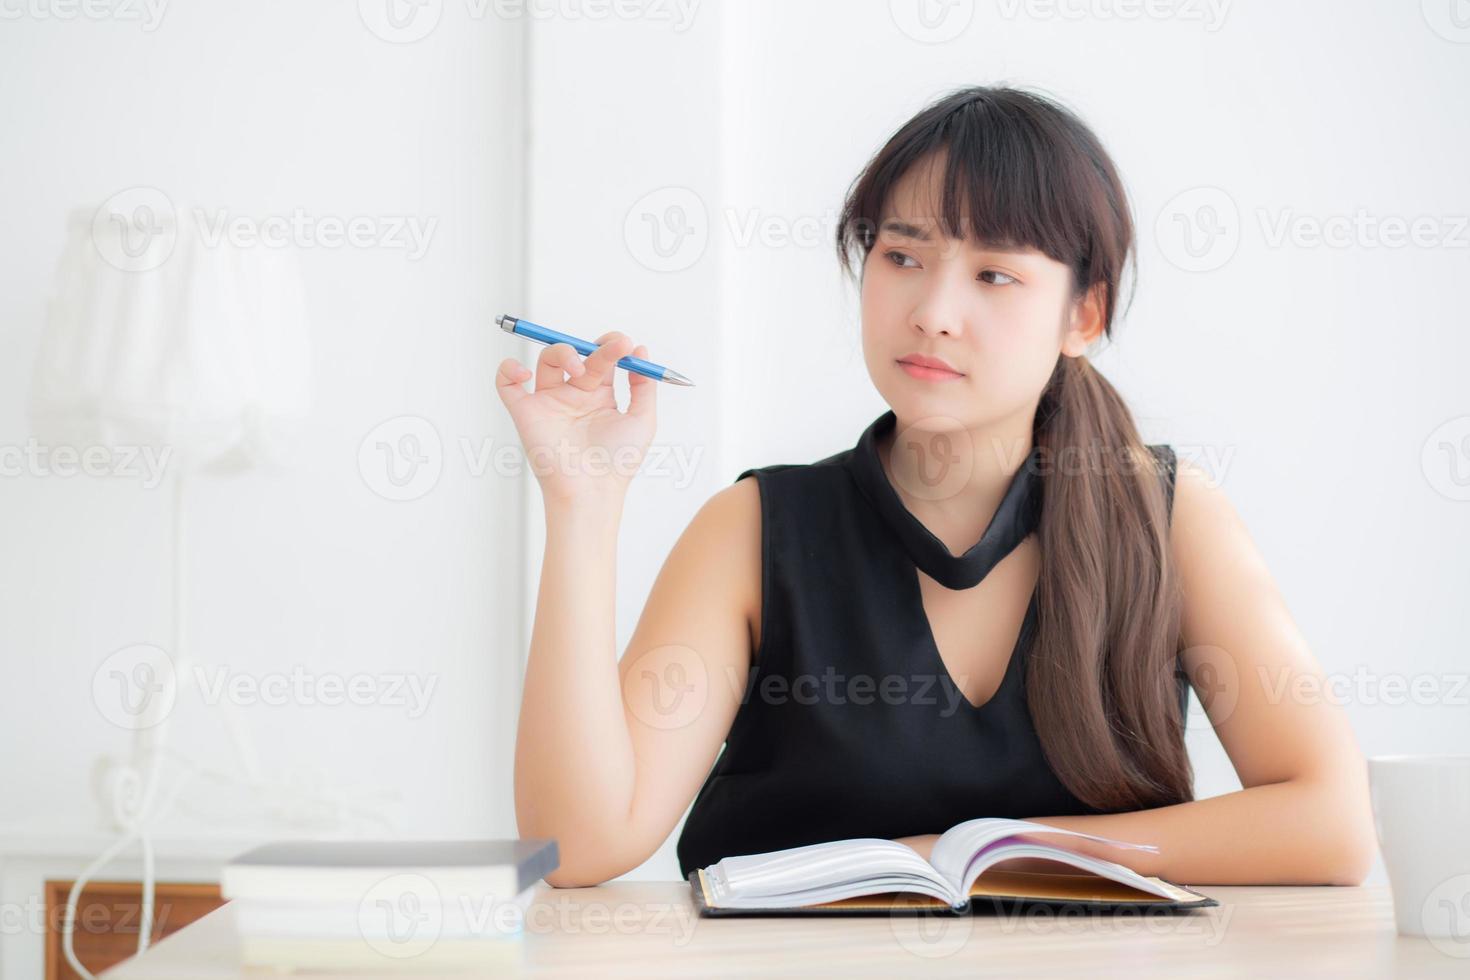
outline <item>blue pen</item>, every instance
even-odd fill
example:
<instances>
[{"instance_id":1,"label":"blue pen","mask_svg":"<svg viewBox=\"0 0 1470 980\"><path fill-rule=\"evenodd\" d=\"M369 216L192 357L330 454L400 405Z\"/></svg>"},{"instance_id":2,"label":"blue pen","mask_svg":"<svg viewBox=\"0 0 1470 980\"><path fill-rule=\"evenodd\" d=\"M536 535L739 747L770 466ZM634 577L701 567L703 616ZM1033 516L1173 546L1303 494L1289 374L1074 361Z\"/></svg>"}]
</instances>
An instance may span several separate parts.
<instances>
[{"instance_id":1,"label":"blue pen","mask_svg":"<svg viewBox=\"0 0 1470 980\"><path fill-rule=\"evenodd\" d=\"M559 343L567 343L583 355L591 354L598 348L597 344L506 314L496 316L496 322L503 330L548 346ZM657 380L692 387L694 383L678 372L658 364L630 355L618 360L614 365Z\"/></svg>"}]
</instances>

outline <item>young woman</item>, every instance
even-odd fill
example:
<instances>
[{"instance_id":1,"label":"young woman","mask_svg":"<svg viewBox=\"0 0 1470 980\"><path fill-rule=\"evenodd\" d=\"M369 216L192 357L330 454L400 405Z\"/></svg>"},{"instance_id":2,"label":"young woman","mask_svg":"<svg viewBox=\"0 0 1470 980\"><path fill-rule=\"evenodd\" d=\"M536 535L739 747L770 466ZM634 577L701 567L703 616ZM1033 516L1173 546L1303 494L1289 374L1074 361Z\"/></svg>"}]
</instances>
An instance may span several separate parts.
<instances>
[{"instance_id":1,"label":"young woman","mask_svg":"<svg viewBox=\"0 0 1470 980\"><path fill-rule=\"evenodd\" d=\"M1135 234L1123 185L1097 138L1075 115L1046 97L1013 88L970 87L932 103L891 136L849 190L836 242L846 270L859 269L863 351L872 383L892 409L868 426L851 449L812 463L749 469L701 507L663 565L624 657L614 649L615 547L626 485L655 433L655 382L630 373L630 404L619 412L611 385L617 359L648 352L621 332L606 333L584 362L569 345L545 347L534 372L507 358L496 383L533 463L561 450L572 465L536 468L545 503L546 549L516 745L515 798L520 833L558 840L562 865L547 881L556 886L595 885L648 859L694 800L677 846L682 874L727 856L850 837L895 838L926 855L938 833L973 816L1010 816L1160 847L1157 855L1065 841L1148 874L1194 884L1361 882L1375 854L1364 764L1342 711L1326 700L1291 696L1322 674L1226 495L1165 446L1143 446L1128 408L1086 355L1112 325ZM1242 790L1195 801L1183 722L1192 683L1241 780ZM597 450L625 462L616 468L577 465Z\"/></svg>"}]
</instances>

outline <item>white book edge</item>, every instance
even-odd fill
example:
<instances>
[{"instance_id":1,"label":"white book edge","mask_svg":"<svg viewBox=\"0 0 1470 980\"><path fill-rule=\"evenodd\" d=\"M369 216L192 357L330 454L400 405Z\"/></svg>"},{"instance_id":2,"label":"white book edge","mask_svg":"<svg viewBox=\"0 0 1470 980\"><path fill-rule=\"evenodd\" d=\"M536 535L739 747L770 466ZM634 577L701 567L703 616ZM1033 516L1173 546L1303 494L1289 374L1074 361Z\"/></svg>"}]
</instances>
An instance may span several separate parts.
<instances>
[{"instance_id":1,"label":"white book edge","mask_svg":"<svg viewBox=\"0 0 1470 980\"><path fill-rule=\"evenodd\" d=\"M396 925L382 910L351 901L333 901L234 899L232 903L238 935L311 940L391 938ZM415 910L428 918L437 935L448 938L513 937L523 933L526 915L537 887L533 884L511 899L500 901L491 896L474 896L430 906L418 905Z\"/></svg>"},{"instance_id":2,"label":"white book edge","mask_svg":"<svg viewBox=\"0 0 1470 980\"><path fill-rule=\"evenodd\" d=\"M1080 837L1125 848L1156 852L1158 848L1026 821L1001 818L980 818L956 825L938 839L927 862L906 845L882 838L860 838L809 845L758 854L728 857L703 870L714 907L732 909L806 906L885 892L904 891L936 898L960 910L969 900L970 887L985 870L1000 861L1022 857L1048 858L1169 901L1190 901L1194 897L1159 879L1142 876L1122 865L1070 851L1061 846L1019 841L1004 843L1005 839L1016 835L1042 833Z\"/></svg>"},{"instance_id":3,"label":"white book edge","mask_svg":"<svg viewBox=\"0 0 1470 980\"><path fill-rule=\"evenodd\" d=\"M221 896L227 899L294 900L342 900L359 898L391 879L403 878L405 883L445 896L489 894L514 895L520 872L509 866L479 869L419 867L318 868L260 865L226 865L221 872Z\"/></svg>"},{"instance_id":4,"label":"white book edge","mask_svg":"<svg viewBox=\"0 0 1470 980\"><path fill-rule=\"evenodd\" d=\"M524 961L522 942L487 939L442 939L421 951L399 956L388 948L376 948L362 941L332 940L305 940L274 937L240 936L239 953L242 965L286 971L304 970L398 972L421 976L426 972L450 968L473 968L478 972L489 969L493 974L507 968L518 969Z\"/></svg>"}]
</instances>

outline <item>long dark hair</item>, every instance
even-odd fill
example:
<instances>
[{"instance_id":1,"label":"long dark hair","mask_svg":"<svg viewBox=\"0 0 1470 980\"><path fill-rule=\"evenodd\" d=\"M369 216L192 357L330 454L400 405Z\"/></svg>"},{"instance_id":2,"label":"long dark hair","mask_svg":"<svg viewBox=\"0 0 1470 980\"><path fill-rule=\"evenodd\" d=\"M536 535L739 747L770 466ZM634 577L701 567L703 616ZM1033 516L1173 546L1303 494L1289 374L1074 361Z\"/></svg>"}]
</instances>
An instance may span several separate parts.
<instances>
[{"instance_id":1,"label":"long dark hair","mask_svg":"<svg viewBox=\"0 0 1470 980\"><path fill-rule=\"evenodd\" d=\"M1159 463L1143 443L1131 413L1114 387L1083 357L1060 356L1039 400L1032 433L1044 464L1071 458L1129 461L1126 465L1046 466L1039 530L1038 620L1026 674L1028 707L1048 762L1072 795L1097 810L1116 812L1192 800L1192 771L1183 740L1184 724L1177 685L1181 606L1177 576L1169 554L1167 501ZM899 129L871 159L849 189L836 232L839 259L850 278L874 246L878 220L895 184L917 162L946 151L938 223L946 236L1033 247L1072 270L1073 302L1100 287L1106 337L1111 337L1123 273L1134 257L1134 229L1123 184L1096 136L1074 113L1051 98L1014 88L974 86L957 90L931 103Z\"/></svg>"}]
</instances>

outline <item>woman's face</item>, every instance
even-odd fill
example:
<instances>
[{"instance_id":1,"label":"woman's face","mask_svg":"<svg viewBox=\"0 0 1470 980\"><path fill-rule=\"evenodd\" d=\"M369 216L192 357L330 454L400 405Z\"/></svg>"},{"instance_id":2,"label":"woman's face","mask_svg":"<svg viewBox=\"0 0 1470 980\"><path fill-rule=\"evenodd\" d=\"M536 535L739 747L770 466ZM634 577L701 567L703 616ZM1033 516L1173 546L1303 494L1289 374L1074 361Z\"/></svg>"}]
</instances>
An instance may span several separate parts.
<instances>
[{"instance_id":1,"label":"woman's face","mask_svg":"<svg viewBox=\"0 0 1470 980\"><path fill-rule=\"evenodd\" d=\"M977 430L1010 420L1029 427L1041 393L1061 353L1079 355L1102 328L1092 303L1072 304L1070 269L1035 249L1012 251L941 236L937 206L944 163L942 153L930 163L921 160L897 182L880 220L874 247L865 259L861 284L861 317L865 361L874 384L903 425L939 430ZM917 354L944 360L957 374L906 368L901 361Z\"/></svg>"}]
</instances>

